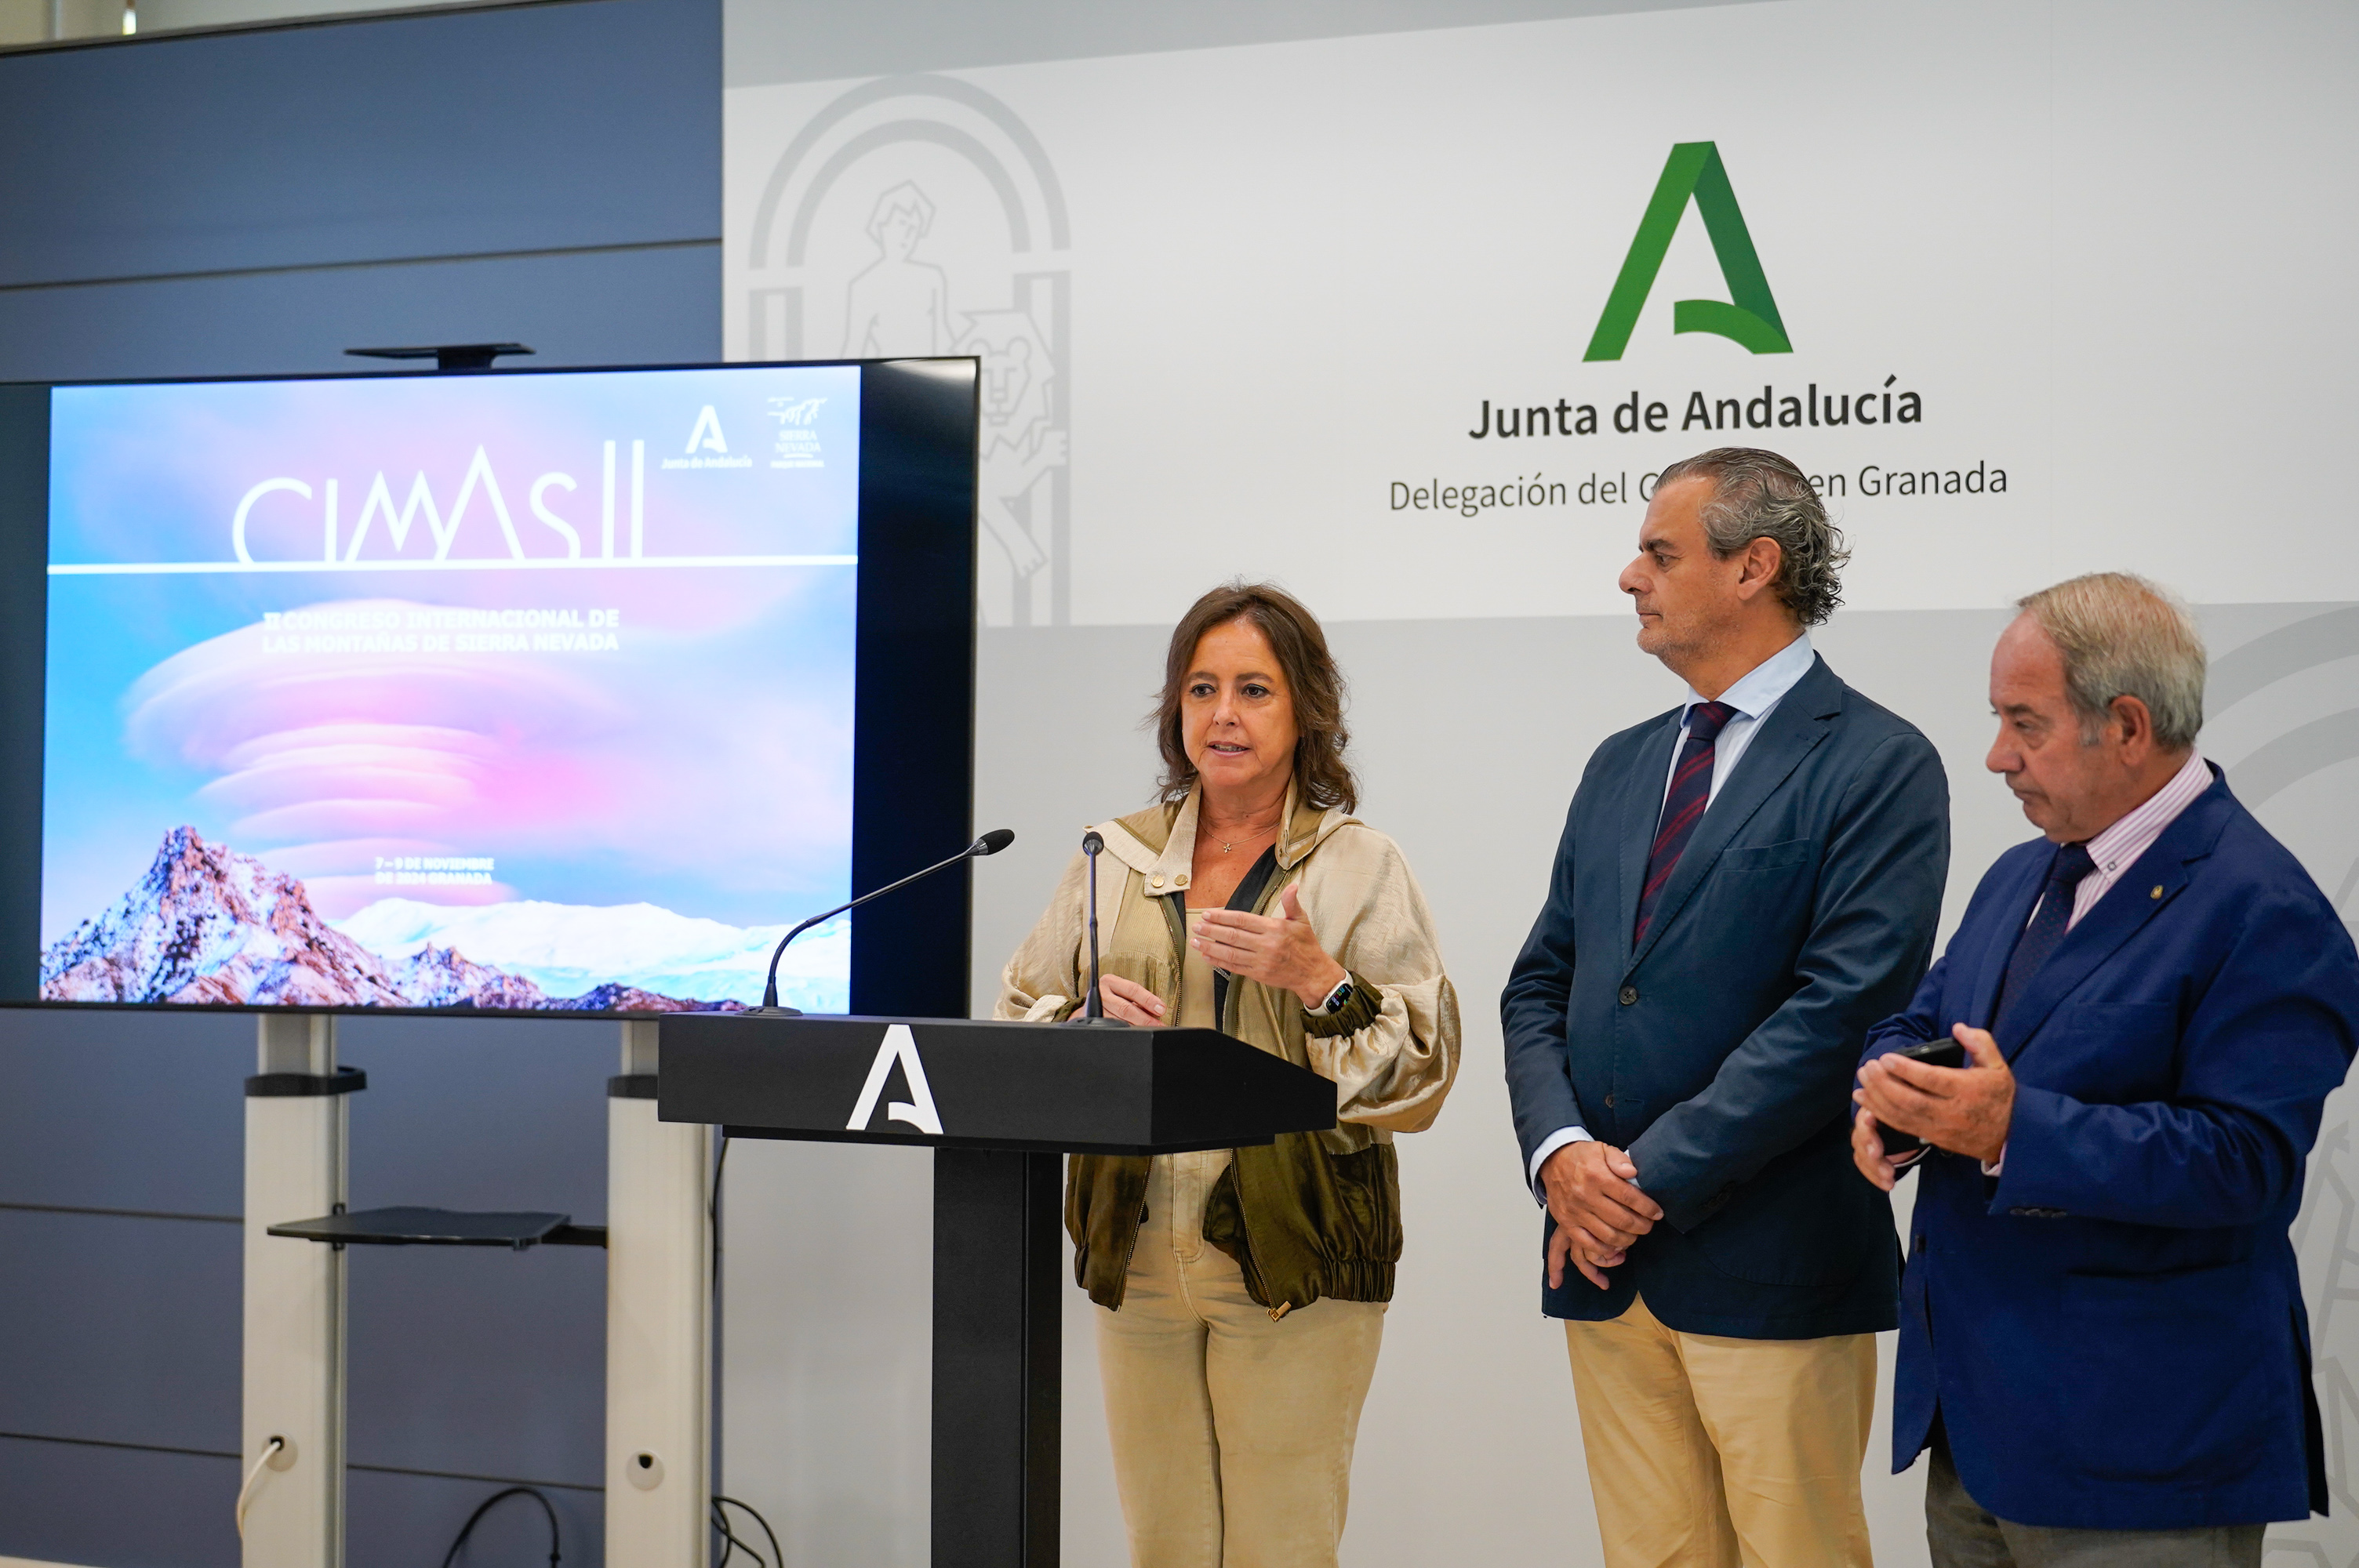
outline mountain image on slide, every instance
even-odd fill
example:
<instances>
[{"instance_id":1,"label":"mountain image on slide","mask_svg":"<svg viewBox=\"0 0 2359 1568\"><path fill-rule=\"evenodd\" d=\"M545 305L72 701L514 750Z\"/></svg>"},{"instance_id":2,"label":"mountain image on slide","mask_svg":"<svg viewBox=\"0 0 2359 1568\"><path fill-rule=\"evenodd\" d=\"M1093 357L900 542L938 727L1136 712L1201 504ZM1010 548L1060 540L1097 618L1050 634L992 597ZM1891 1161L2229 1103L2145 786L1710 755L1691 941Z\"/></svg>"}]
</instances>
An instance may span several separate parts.
<instances>
[{"instance_id":1,"label":"mountain image on slide","mask_svg":"<svg viewBox=\"0 0 2359 1568\"><path fill-rule=\"evenodd\" d=\"M454 947L426 946L392 964L319 917L299 881L221 844L209 844L185 825L168 833L146 875L103 913L59 938L41 956L41 996L47 1000L287 1005L299 1007L476 1007L484 1009L679 1011L735 1009L740 1003L686 1000L617 983L597 986L578 996L552 998L530 979L471 961Z\"/></svg>"},{"instance_id":2,"label":"mountain image on slide","mask_svg":"<svg viewBox=\"0 0 2359 1568\"><path fill-rule=\"evenodd\" d=\"M772 955L791 928L788 925L739 926L646 903L592 905L519 898L487 904L441 904L395 895L378 899L332 925L394 968L431 949L454 949L474 962L529 981L551 996L580 996L603 985L623 984L664 996L735 999L749 1005L762 995ZM807 931L784 951L776 974L781 1000L807 1011L840 1013L849 1011L851 918L840 915Z\"/></svg>"}]
</instances>

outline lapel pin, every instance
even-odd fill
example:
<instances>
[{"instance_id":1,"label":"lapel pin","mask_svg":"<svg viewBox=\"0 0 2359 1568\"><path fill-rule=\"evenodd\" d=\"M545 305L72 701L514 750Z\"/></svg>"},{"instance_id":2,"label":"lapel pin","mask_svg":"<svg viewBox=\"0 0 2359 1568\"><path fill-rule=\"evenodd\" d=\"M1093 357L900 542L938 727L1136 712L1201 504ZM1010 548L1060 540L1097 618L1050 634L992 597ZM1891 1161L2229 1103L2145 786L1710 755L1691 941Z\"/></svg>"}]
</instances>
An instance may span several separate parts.
<instances>
[{"instance_id":1,"label":"lapel pin","mask_svg":"<svg viewBox=\"0 0 2359 1568\"><path fill-rule=\"evenodd\" d=\"M2155 900L2162 899L2164 890L2162 885L2157 884L2151 891L2150 897Z\"/></svg>"}]
</instances>

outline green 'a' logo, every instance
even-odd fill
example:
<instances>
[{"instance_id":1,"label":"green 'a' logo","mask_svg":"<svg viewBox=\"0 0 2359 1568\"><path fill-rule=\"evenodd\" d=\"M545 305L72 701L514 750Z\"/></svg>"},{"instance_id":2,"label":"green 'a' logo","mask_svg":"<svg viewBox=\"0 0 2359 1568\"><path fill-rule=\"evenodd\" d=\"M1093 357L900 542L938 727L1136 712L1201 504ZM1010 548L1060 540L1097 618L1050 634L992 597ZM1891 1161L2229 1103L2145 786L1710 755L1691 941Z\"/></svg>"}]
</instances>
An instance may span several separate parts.
<instances>
[{"instance_id":1,"label":"green 'a' logo","mask_svg":"<svg viewBox=\"0 0 2359 1568\"><path fill-rule=\"evenodd\" d=\"M1691 196L1702 218L1733 302L1690 298L1674 303L1674 332L1707 332L1725 337L1757 353L1790 352L1791 347L1715 143L1701 142L1674 145L1584 356L1584 361L1614 361L1622 356Z\"/></svg>"}]
</instances>

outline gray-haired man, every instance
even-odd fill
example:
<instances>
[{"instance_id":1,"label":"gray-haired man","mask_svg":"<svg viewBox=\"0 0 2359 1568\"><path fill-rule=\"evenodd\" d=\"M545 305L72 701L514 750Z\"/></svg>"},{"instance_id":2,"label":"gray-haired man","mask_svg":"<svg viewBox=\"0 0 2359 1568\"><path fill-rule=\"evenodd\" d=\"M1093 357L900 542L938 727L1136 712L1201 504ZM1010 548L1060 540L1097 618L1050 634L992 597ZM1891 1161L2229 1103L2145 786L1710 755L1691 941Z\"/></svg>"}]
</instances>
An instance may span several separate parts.
<instances>
[{"instance_id":1,"label":"gray-haired man","mask_svg":"<svg viewBox=\"0 0 2359 1568\"><path fill-rule=\"evenodd\" d=\"M2258 1568L2267 1524L2327 1508L2319 1408L2310 1386L2303 1296L2288 1237L2325 1098L2342 1080L2359 1042L2359 955L2332 906L2198 752L2206 654L2186 609L2139 578L2097 573L2027 596L1993 655L1990 692L1998 731L1988 756L2042 836L2007 850L1983 879L1949 947L1910 1004L1870 1035L1853 1142L1860 1171L1887 1189L1905 1163L1886 1155L1885 1128L1925 1140L1905 1286L1893 1431L1896 1470L1929 1448L1928 1535L1936 1568ZM1939 1068L1888 1054L1914 1042L1953 1038L1966 1048L1968 1065Z\"/></svg>"}]
</instances>

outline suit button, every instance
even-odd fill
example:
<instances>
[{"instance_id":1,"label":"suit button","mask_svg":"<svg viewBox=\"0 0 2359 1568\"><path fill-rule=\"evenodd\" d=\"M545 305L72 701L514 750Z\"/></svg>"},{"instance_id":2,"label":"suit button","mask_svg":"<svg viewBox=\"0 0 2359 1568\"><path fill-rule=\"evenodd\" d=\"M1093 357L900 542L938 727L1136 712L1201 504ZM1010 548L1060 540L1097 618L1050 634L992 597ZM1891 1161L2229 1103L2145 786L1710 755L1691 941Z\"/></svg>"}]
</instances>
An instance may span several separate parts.
<instances>
[{"instance_id":1,"label":"suit button","mask_svg":"<svg viewBox=\"0 0 2359 1568\"><path fill-rule=\"evenodd\" d=\"M1618 996L1618 1000L1621 1005L1627 1006L1635 1004L1639 999L1638 991L1634 986L1625 985L1621 988Z\"/></svg>"},{"instance_id":2,"label":"suit button","mask_svg":"<svg viewBox=\"0 0 2359 1568\"><path fill-rule=\"evenodd\" d=\"M1925 1247L1925 1239L1922 1233L1917 1233L1912 1239L1912 1251L1922 1252Z\"/></svg>"},{"instance_id":3,"label":"suit button","mask_svg":"<svg viewBox=\"0 0 2359 1568\"><path fill-rule=\"evenodd\" d=\"M1614 1094L1609 1093L1604 1098L1603 1102L1606 1108L1611 1108L1616 1105L1616 1099Z\"/></svg>"}]
</instances>

